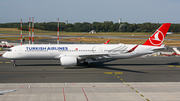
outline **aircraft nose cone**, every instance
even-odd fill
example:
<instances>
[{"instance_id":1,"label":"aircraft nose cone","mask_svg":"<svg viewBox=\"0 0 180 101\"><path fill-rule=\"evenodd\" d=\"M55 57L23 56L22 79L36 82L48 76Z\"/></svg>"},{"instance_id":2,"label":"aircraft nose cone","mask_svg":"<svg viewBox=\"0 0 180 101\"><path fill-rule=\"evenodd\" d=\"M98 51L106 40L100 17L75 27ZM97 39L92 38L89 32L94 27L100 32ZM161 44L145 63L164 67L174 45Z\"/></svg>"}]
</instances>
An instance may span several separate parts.
<instances>
[{"instance_id":1,"label":"aircraft nose cone","mask_svg":"<svg viewBox=\"0 0 180 101\"><path fill-rule=\"evenodd\" d=\"M3 54L2 57L5 58L5 54Z\"/></svg>"},{"instance_id":2,"label":"aircraft nose cone","mask_svg":"<svg viewBox=\"0 0 180 101\"><path fill-rule=\"evenodd\" d=\"M1 56L4 58L8 58L7 54L5 53Z\"/></svg>"}]
</instances>

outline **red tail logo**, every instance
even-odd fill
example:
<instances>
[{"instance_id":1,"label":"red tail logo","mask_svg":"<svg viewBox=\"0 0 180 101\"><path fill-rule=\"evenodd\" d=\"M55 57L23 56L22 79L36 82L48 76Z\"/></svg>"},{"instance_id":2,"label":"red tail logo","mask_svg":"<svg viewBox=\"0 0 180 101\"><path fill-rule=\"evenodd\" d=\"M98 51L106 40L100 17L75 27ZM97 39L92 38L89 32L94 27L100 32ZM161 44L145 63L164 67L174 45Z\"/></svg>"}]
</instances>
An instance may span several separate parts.
<instances>
[{"instance_id":1,"label":"red tail logo","mask_svg":"<svg viewBox=\"0 0 180 101\"><path fill-rule=\"evenodd\" d=\"M157 30L155 33L156 34L154 34L149 38L149 42L150 41L152 45L156 46L161 45L164 39L164 34L160 31Z\"/></svg>"},{"instance_id":2,"label":"red tail logo","mask_svg":"<svg viewBox=\"0 0 180 101\"><path fill-rule=\"evenodd\" d=\"M171 24L172 23L164 23L150 38L142 45L156 46L161 46L162 43L164 39Z\"/></svg>"}]
</instances>

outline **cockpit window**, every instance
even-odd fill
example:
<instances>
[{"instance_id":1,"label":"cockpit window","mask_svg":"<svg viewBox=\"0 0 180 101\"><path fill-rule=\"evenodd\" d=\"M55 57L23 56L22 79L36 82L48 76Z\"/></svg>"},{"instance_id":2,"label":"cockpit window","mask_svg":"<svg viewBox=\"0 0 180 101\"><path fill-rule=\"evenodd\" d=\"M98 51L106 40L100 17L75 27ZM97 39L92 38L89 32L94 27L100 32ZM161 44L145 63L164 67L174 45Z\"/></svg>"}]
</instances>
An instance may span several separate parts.
<instances>
[{"instance_id":1,"label":"cockpit window","mask_svg":"<svg viewBox=\"0 0 180 101\"><path fill-rule=\"evenodd\" d=\"M11 49L6 50L10 52L13 50Z\"/></svg>"}]
</instances>

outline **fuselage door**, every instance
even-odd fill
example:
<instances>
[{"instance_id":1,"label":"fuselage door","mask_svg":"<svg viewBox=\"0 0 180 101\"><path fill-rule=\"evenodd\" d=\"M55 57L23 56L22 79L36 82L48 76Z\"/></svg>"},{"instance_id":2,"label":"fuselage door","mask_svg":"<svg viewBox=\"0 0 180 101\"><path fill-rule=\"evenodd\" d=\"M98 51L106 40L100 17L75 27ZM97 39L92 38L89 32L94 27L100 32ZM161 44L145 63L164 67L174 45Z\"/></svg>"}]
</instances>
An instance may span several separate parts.
<instances>
[{"instance_id":1,"label":"fuselage door","mask_svg":"<svg viewBox=\"0 0 180 101\"><path fill-rule=\"evenodd\" d=\"M102 47L98 47L96 46L92 48L92 49L94 53L100 53L104 51Z\"/></svg>"}]
</instances>

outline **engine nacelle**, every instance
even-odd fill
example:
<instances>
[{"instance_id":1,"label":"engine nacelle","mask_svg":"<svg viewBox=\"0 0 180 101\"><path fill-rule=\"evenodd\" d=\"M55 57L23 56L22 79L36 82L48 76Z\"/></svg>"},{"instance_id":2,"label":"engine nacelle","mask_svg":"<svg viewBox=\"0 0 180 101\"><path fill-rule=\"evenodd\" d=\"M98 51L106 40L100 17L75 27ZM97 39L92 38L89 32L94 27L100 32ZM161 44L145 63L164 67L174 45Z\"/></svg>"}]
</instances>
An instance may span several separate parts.
<instances>
[{"instance_id":1,"label":"engine nacelle","mask_svg":"<svg viewBox=\"0 0 180 101\"><path fill-rule=\"evenodd\" d=\"M77 65L77 58L75 57L61 57L60 60L61 65L64 66L73 66Z\"/></svg>"}]
</instances>

